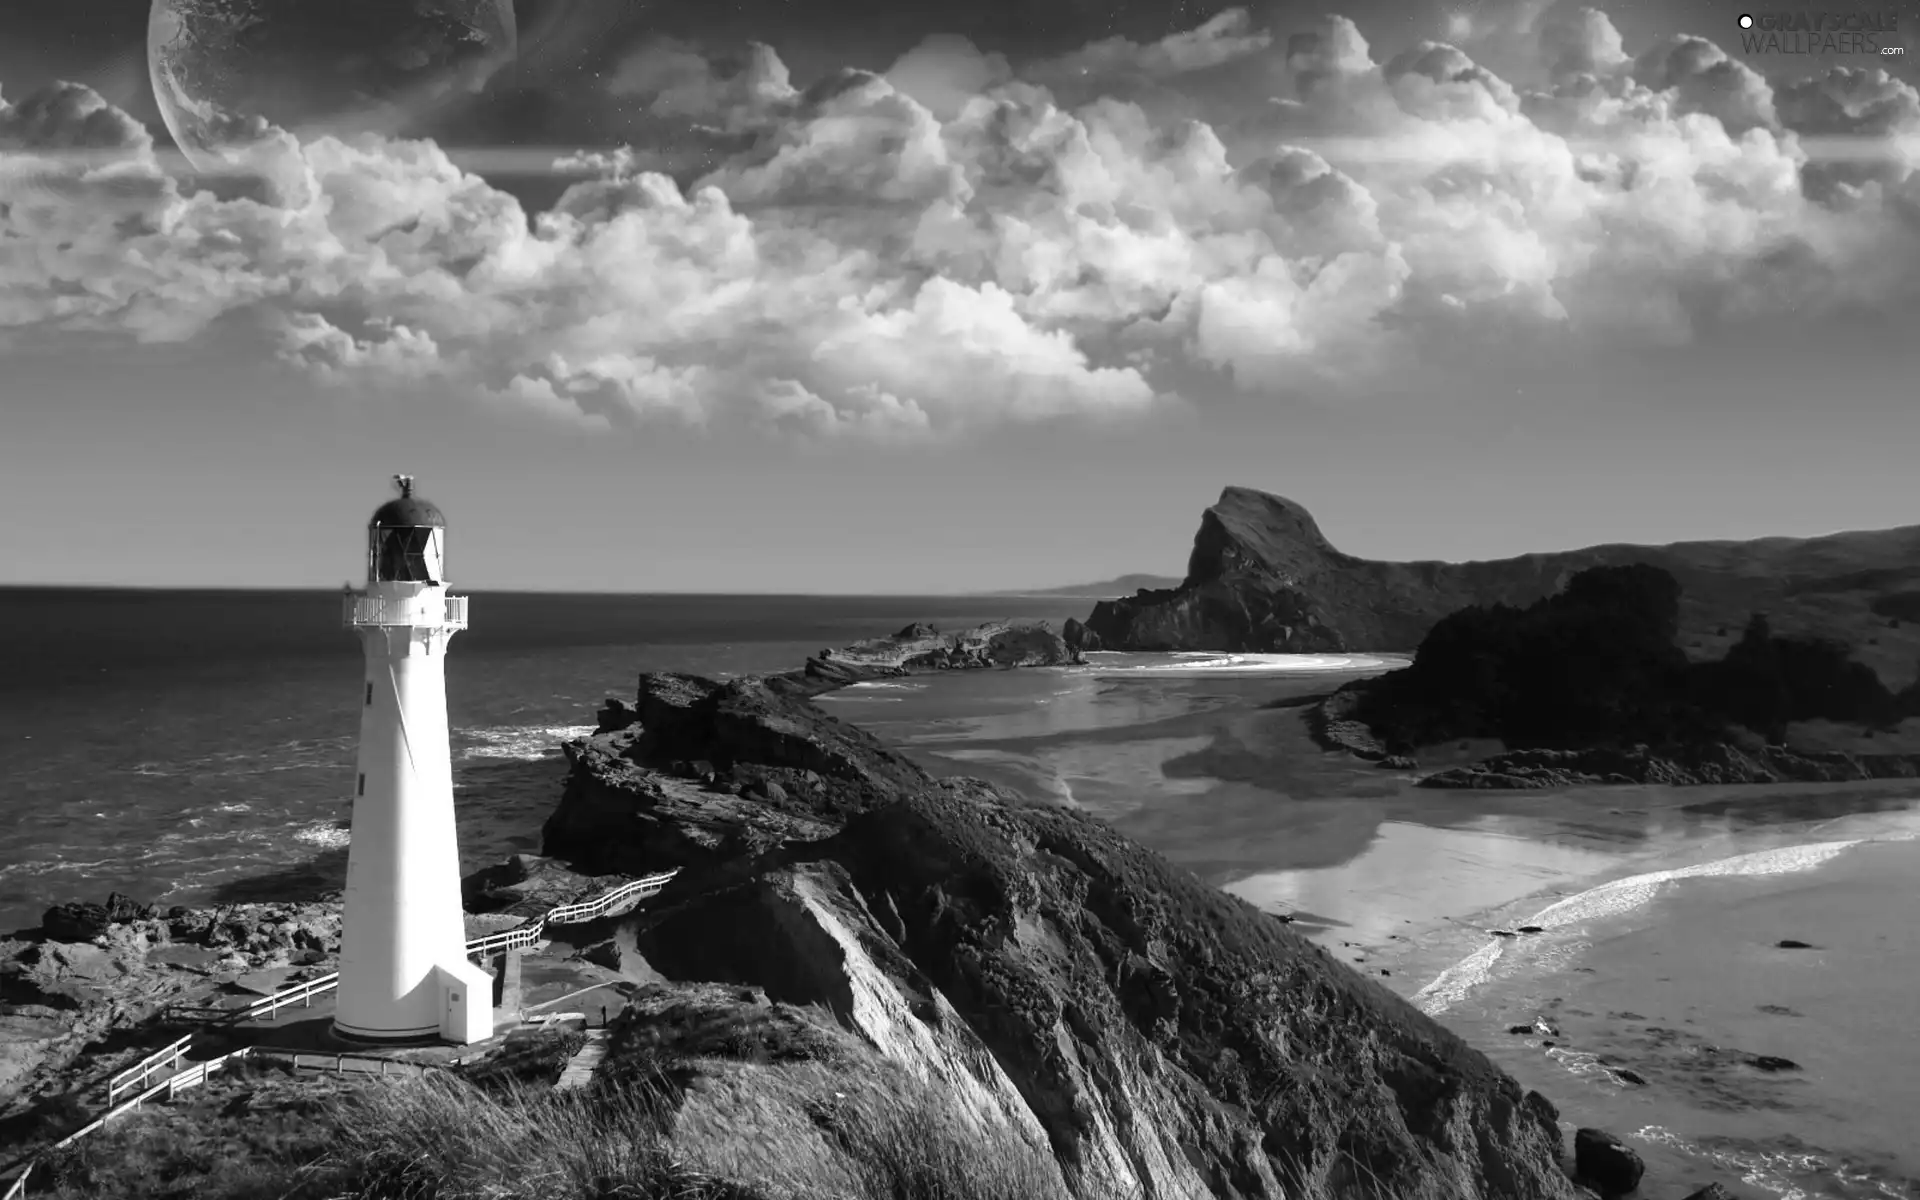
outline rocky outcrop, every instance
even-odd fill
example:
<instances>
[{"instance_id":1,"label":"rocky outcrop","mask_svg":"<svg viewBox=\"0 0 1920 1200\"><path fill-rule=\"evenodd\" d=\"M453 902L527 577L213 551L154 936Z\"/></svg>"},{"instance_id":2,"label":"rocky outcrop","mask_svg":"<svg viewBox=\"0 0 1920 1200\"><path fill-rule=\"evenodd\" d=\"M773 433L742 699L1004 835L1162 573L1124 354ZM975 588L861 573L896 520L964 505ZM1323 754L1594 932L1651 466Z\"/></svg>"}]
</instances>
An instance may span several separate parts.
<instances>
[{"instance_id":1,"label":"rocky outcrop","mask_svg":"<svg viewBox=\"0 0 1920 1200\"><path fill-rule=\"evenodd\" d=\"M534 918L555 907L575 903L603 893L623 881L615 878L583 876L557 860L530 854L516 854L503 861L479 869L462 879L463 905L467 913L498 917ZM513 922L503 920L486 922L497 927L506 927Z\"/></svg>"},{"instance_id":2,"label":"rocky outcrop","mask_svg":"<svg viewBox=\"0 0 1920 1200\"><path fill-rule=\"evenodd\" d=\"M825 688L803 674L722 683L681 674L643 674L634 705L611 701L600 713L599 733L563 747L571 767L559 806L543 826L543 851L592 873L628 870L641 873L725 861L788 841L824 838L846 817L928 784L930 777L861 729L826 718L806 697Z\"/></svg>"},{"instance_id":3,"label":"rocky outcrop","mask_svg":"<svg viewBox=\"0 0 1920 1200\"><path fill-rule=\"evenodd\" d=\"M839 667L859 670L913 672L939 670L1071 665L1080 661L1079 654L1048 622L1014 622L998 621L947 634L926 623L913 623L889 638L868 639L839 649L823 650L819 659Z\"/></svg>"},{"instance_id":4,"label":"rocky outcrop","mask_svg":"<svg viewBox=\"0 0 1920 1200\"><path fill-rule=\"evenodd\" d=\"M1392 756L1386 744L1356 713L1362 699L1367 680L1356 680L1306 706L1305 717L1309 734L1324 749L1345 751L1357 758L1378 763Z\"/></svg>"},{"instance_id":5,"label":"rocky outcrop","mask_svg":"<svg viewBox=\"0 0 1920 1200\"><path fill-rule=\"evenodd\" d=\"M73 902L56 905L48 909L43 916L41 928L46 937L54 941L71 943L88 942L106 933L115 923L124 923L150 918L153 914L152 906L137 902L121 893L111 893L105 905L89 902Z\"/></svg>"},{"instance_id":6,"label":"rocky outcrop","mask_svg":"<svg viewBox=\"0 0 1920 1200\"><path fill-rule=\"evenodd\" d=\"M682 864L682 874L644 909L622 920L651 973L683 985L736 984L785 1004L824 1012L949 1097L975 1120L1020 1130L1049 1147L1078 1196L1283 1197L1309 1187L1378 1188L1395 1197L1567 1198L1555 1111L1406 1002L1348 969L1281 922L1210 888L1096 821L970 780L934 781L867 735L765 680L723 684L681 676L647 676L634 705L610 706L600 733L568 748L574 769L544 848L589 870L635 872Z\"/></svg>"},{"instance_id":7,"label":"rocky outcrop","mask_svg":"<svg viewBox=\"0 0 1920 1200\"><path fill-rule=\"evenodd\" d=\"M1644 562L1672 572L1686 591L1681 630L1686 641L1719 644L1755 610L1768 610L1783 633L1858 624L1859 643L1872 631L1891 663L1906 671L1920 647L1920 634L1874 611L1920 580L1920 526L1801 539L1679 543L1663 546L1606 545L1482 562L1389 562L1357 558L1335 549L1300 504L1251 489L1230 486L1203 515L1181 586L1097 604L1086 623L1108 649L1303 652L1330 650L1410 651L1440 617L1471 604L1525 604L1560 590L1570 576L1587 567Z\"/></svg>"},{"instance_id":8,"label":"rocky outcrop","mask_svg":"<svg viewBox=\"0 0 1920 1200\"><path fill-rule=\"evenodd\" d=\"M42 927L0 937L0 1113L11 1121L23 1103L67 1090L69 1071L85 1057L85 1070L95 1072L119 1065L115 1052L101 1050L108 1035L141 1027L169 1003L208 1002L223 984L259 970L305 964L321 967L337 956L340 925L338 900L293 904L240 904L201 909L176 907L164 914L117 894L106 903L61 904L49 910ZM93 933L87 940L66 940L75 933Z\"/></svg>"},{"instance_id":9,"label":"rocky outcrop","mask_svg":"<svg viewBox=\"0 0 1920 1200\"><path fill-rule=\"evenodd\" d=\"M1420 779L1419 786L1440 789L1526 790L1609 784L1655 784L1665 786L1748 783L1837 782L1920 777L1920 755L1902 754L1853 755L1841 752L1808 752L1773 745L1750 750L1718 741L1658 755L1647 748L1567 750L1533 749L1500 754L1470 765L1435 772Z\"/></svg>"},{"instance_id":10,"label":"rocky outcrop","mask_svg":"<svg viewBox=\"0 0 1920 1200\"><path fill-rule=\"evenodd\" d=\"M1644 1174L1644 1164L1637 1152L1615 1135L1599 1129L1581 1128L1575 1133L1575 1174L1582 1180L1595 1186L1603 1196L1619 1196L1632 1192L1639 1184Z\"/></svg>"},{"instance_id":11,"label":"rocky outcrop","mask_svg":"<svg viewBox=\"0 0 1920 1200\"><path fill-rule=\"evenodd\" d=\"M1077 619L1069 618L1064 624L1062 630L1063 641L1071 651L1081 654L1104 649L1104 644L1098 635Z\"/></svg>"}]
</instances>

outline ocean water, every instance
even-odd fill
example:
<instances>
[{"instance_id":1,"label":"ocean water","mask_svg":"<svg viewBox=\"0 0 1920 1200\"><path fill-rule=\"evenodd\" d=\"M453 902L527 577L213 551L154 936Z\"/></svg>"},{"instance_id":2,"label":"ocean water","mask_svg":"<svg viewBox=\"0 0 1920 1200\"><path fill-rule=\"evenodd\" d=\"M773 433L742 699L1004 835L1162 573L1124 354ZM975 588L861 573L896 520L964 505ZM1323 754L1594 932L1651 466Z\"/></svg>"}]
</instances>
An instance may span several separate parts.
<instances>
[{"instance_id":1,"label":"ocean water","mask_svg":"<svg viewBox=\"0 0 1920 1200\"><path fill-rule=\"evenodd\" d=\"M359 714L360 643L340 626L338 592L218 592L0 588L0 930L30 926L49 904L121 892L164 905L256 898L342 879ZM1086 612L1084 600L994 598L537 595L474 593L470 627L451 642L447 670L462 854L469 868L539 845L539 826L560 795L559 743L589 730L605 697L630 698L642 670L679 670L721 676L797 667L808 654L925 620L956 628L999 617L1063 619Z\"/></svg>"},{"instance_id":2,"label":"ocean water","mask_svg":"<svg viewBox=\"0 0 1920 1200\"><path fill-rule=\"evenodd\" d=\"M1294 709L1276 705L1397 664L1392 656L1094 655L1083 668L942 674L858 685L821 697L823 707L888 739L934 773L980 775L1101 818L1212 884L1293 919L1336 955L1449 1024L1561 1106L1567 1126L1594 1124L1628 1136L1649 1162L1646 1196L1679 1196L1713 1180L1752 1200L1920 1200L1920 1163L1909 1130L1920 1101L1920 1041L1909 1029L1920 968L1920 791L1911 782L1698 789L1614 788L1542 793L1448 793L1415 788L1415 776L1317 752ZM0 590L0 929L32 924L48 903L121 891L167 905L339 885L358 716L359 646L338 624L338 594ZM808 653L925 620L950 628L991 618L1084 616L1086 601L1043 599L480 595L447 660L462 851L469 867L532 848L560 790L559 742L584 731L605 696L630 696L637 671L672 669L721 676L794 667ZM1743 1065L1748 1054L1786 1056L1803 1069L1768 1075ZM1514 1036L1509 1025L1550 1019L1558 1036ZM1525 923L1544 932L1514 940L1488 934ZM1608 1065L1634 1069L1646 1084L1623 1085ZM1785 936L1816 944L1811 952L1778 951Z\"/></svg>"}]
</instances>

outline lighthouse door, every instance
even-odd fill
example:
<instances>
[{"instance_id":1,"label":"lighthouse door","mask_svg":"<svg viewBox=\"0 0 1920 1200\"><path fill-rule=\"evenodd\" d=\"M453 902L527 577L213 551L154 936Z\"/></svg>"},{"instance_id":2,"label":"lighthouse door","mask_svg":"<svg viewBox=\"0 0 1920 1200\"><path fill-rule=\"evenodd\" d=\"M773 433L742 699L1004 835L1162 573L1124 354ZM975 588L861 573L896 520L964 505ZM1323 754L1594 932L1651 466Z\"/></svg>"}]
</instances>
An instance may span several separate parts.
<instances>
[{"instance_id":1,"label":"lighthouse door","mask_svg":"<svg viewBox=\"0 0 1920 1200\"><path fill-rule=\"evenodd\" d=\"M442 996L441 1034L444 1038L457 1044L471 1044L485 1039L493 1033L493 1008L491 1002L491 979L484 970L463 961L455 968L437 968L437 974Z\"/></svg>"},{"instance_id":2,"label":"lighthouse door","mask_svg":"<svg viewBox=\"0 0 1920 1200\"><path fill-rule=\"evenodd\" d=\"M444 990L447 1000L447 1007L443 1020L443 1032L457 1037L464 1032L468 1024L468 1008L471 1002L471 991L463 984L457 982Z\"/></svg>"}]
</instances>

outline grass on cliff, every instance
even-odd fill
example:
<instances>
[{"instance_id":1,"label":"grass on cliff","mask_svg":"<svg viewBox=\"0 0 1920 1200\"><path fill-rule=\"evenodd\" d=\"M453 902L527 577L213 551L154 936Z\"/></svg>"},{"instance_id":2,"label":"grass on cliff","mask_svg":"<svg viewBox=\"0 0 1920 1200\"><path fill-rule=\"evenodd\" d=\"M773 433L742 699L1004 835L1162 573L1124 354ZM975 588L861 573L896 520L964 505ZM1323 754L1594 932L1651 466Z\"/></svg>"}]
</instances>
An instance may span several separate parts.
<instances>
[{"instance_id":1,"label":"grass on cliff","mask_svg":"<svg viewBox=\"0 0 1920 1200\"><path fill-rule=\"evenodd\" d=\"M838 1200L1066 1200L1051 1159L1009 1135L982 1139L940 1094L890 1068L850 1075L808 1062L795 1073L761 1065L737 1067L759 1073L746 1089L718 1087L695 1115L687 1094L672 1086L596 1088L563 1094L503 1078L484 1088L448 1072L390 1081L339 1082L327 1079L227 1080L178 1103L139 1110L43 1161L26 1193L36 1200L569 1200L754 1200L830 1196ZM741 1172L716 1161L715 1133L724 1146L749 1151L772 1169ZM699 1116L708 1134L683 1147L674 1127ZM801 1118L776 1126L764 1120L776 1109Z\"/></svg>"},{"instance_id":2,"label":"grass on cliff","mask_svg":"<svg viewBox=\"0 0 1920 1200\"><path fill-rule=\"evenodd\" d=\"M559 1080L570 1060L586 1043L586 1034L578 1029L565 1027L518 1031L509 1035L500 1050L462 1070L463 1078L485 1090L495 1091L519 1085L552 1085Z\"/></svg>"}]
</instances>

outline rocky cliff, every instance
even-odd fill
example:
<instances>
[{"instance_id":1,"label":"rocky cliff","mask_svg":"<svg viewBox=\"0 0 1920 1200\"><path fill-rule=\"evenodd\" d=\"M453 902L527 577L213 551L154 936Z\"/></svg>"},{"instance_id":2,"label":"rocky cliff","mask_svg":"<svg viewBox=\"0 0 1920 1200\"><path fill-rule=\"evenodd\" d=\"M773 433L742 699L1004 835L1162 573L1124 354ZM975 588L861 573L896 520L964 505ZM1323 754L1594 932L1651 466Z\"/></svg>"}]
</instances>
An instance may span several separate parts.
<instances>
[{"instance_id":1,"label":"rocky cliff","mask_svg":"<svg viewBox=\"0 0 1920 1200\"><path fill-rule=\"evenodd\" d=\"M1920 611L1920 526L1815 537L1679 543L1661 546L1607 545L1481 562L1385 562L1358 558L1335 549L1303 507L1282 497L1231 486L1204 512L1181 586L1099 603L1085 623L1107 649L1302 652L1333 650L1409 651L1441 616L1471 604L1525 604L1560 590L1571 575L1587 567L1644 562L1670 571L1685 589L1681 631L1691 653L1723 649L1754 610L1767 610L1782 633L1817 632L1845 638L1884 674L1908 674L1920 647L1920 623L1899 620L1901 612Z\"/></svg>"},{"instance_id":2,"label":"rocky cliff","mask_svg":"<svg viewBox=\"0 0 1920 1200\"><path fill-rule=\"evenodd\" d=\"M1211 888L1095 821L970 780L934 781L862 731L828 717L806 699L819 676L721 683L684 676L643 676L635 704L609 704L597 734L569 746L572 769L563 801L546 826L544 851L597 872L682 865L682 875L642 911L610 924L651 976L683 986L726 984L802 1011L822 1013L946 1095L974 1121L1049 1150L1075 1195L1155 1198L1350 1195L1546 1200L1573 1195L1557 1163L1561 1137L1552 1107L1404 1001L1338 963L1283 923Z\"/></svg>"},{"instance_id":3,"label":"rocky cliff","mask_svg":"<svg viewBox=\"0 0 1920 1200\"><path fill-rule=\"evenodd\" d=\"M1080 660L1077 653L1047 621L1027 622L996 621L945 634L930 624L915 622L890 637L867 639L839 649L826 649L812 662L857 670L910 672L961 669L1066 665Z\"/></svg>"}]
</instances>

